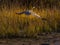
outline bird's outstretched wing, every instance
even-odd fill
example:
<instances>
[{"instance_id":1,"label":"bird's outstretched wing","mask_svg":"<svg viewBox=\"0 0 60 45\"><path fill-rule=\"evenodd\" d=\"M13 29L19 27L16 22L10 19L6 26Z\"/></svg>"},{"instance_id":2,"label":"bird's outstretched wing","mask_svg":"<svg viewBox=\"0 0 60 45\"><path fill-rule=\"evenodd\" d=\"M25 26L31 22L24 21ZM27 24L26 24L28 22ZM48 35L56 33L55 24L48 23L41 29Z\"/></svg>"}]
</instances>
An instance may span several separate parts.
<instances>
[{"instance_id":1,"label":"bird's outstretched wing","mask_svg":"<svg viewBox=\"0 0 60 45\"><path fill-rule=\"evenodd\" d=\"M32 15L37 17L40 18L41 18L41 16L33 12L31 12Z\"/></svg>"},{"instance_id":2,"label":"bird's outstretched wing","mask_svg":"<svg viewBox=\"0 0 60 45\"><path fill-rule=\"evenodd\" d=\"M38 17L39 18L41 17L35 13L34 16Z\"/></svg>"},{"instance_id":3,"label":"bird's outstretched wing","mask_svg":"<svg viewBox=\"0 0 60 45\"><path fill-rule=\"evenodd\" d=\"M23 14L26 12L24 11L22 12L18 12L15 14L20 14L18 15Z\"/></svg>"}]
</instances>

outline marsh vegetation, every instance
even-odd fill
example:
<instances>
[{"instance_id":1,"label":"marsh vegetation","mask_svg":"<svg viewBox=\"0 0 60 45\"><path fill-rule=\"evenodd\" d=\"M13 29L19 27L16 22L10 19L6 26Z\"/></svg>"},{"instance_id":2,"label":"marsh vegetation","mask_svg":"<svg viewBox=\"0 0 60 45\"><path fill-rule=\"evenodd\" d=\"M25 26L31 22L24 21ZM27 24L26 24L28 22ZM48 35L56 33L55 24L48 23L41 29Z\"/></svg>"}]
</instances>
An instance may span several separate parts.
<instances>
[{"instance_id":1,"label":"marsh vegetation","mask_svg":"<svg viewBox=\"0 0 60 45\"><path fill-rule=\"evenodd\" d=\"M10 36L15 37L15 36L19 37L17 36L22 37L36 37L41 34L44 33L50 33L55 32L53 33L58 32L60 32L60 0L0 0L0 37L12 37ZM39 15L44 19L42 20L31 15L29 16L23 15L25 14L21 15L17 15L16 12L20 12L25 10L28 9L32 9L33 6L37 7L36 8L32 10ZM47 21L44 21L45 18Z\"/></svg>"}]
</instances>

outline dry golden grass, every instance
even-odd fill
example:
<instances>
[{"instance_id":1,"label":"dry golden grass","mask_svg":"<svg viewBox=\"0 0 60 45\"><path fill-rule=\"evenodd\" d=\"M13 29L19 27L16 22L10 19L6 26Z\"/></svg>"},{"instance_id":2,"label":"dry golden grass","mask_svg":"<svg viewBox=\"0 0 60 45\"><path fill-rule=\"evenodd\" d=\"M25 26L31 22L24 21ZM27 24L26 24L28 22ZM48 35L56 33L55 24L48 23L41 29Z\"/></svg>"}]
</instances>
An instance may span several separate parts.
<instances>
[{"instance_id":1,"label":"dry golden grass","mask_svg":"<svg viewBox=\"0 0 60 45\"><path fill-rule=\"evenodd\" d=\"M0 9L0 35L4 36L9 35L13 35L24 36L25 35L29 37L33 36L37 36L37 34L44 32L42 31L49 32L56 31L58 27L57 25L60 19L60 15L59 17L60 13L59 14L60 10L53 8L55 9L39 9L39 11L36 7L34 10L34 12L35 12L41 16L42 18L46 18L48 21L47 23L46 20L44 24L42 20L31 15L29 16L23 15L25 14L21 15L17 15L16 12L20 12L24 10L24 8L15 7L10 9L6 9L8 8L6 7L2 9L2 12ZM48 25L48 23L49 23L49 24ZM50 27L50 25L51 25L51 26Z\"/></svg>"}]
</instances>

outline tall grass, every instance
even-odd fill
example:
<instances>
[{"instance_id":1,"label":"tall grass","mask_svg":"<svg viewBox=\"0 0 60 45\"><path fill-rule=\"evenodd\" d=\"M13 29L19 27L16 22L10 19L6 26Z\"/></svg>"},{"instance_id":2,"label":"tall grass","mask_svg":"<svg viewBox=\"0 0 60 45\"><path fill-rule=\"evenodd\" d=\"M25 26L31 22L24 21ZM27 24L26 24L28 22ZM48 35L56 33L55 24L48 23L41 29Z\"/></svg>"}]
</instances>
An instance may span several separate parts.
<instances>
[{"instance_id":1,"label":"tall grass","mask_svg":"<svg viewBox=\"0 0 60 45\"><path fill-rule=\"evenodd\" d=\"M37 7L34 10L35 13L39 14L42 18L46 18L47 19L47 21L44 21L34 16L31 15L30 16L27 16L23 14L22 15L17 15L16 12L20 12L27 9L26 5L23 6L19 6L19 3L18 3L19 1L16 1L16 3L12 3L10 4L8 3L8 1L7 2L6 1L2 3L2 5L0 6L0 36L3 36L4 37L4 36L27 36L27 37L34 37L37 36L39 34L44 32L50 32L51 33L51 32L56 32L58 30L59 31L60 30L60 24L59 23L60 21L59 20L60 20L60 16L59 15L60 15L59 11L60 12L60 10L57 7L55 7L51 9L51 8L45 8L45 7L43 8L43 7L42 8L39 8ZM32 5L28 7L31 9L33 7ZM32 2L30 3L31 4ZM13 2L15 2L13 1ZM9 4L9 5L8 5ZM43 5L43 4L42 4Z\"/></svg>"}]
</instances>

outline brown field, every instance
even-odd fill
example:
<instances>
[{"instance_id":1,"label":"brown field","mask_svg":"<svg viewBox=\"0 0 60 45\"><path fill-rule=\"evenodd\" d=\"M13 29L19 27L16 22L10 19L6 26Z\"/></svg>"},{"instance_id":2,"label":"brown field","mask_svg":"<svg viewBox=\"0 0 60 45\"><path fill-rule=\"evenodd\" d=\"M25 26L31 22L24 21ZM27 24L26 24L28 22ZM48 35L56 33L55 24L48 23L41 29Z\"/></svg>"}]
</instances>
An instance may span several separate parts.
<instances>
[{"instance_id":1,"label":"brown field","mask_svg":"<svg viewBox=\"0 0 60 45\"><path fill-rule=\"evenodd\" d=\"M10 39L6 38L7 39L3 38L5 39L0 39L0 45L39 45L46 44L47 45L47 44L51 45L55 45L56 44L60 45L60 34L51 34L50 36L50 33L48 37L48 35L44 36L40 36L40 38L38 39L30 38L32 39L28 38L17 38L13 39L15 38Z\"/></svg>"},{"instance_id":2,"label":"brown field","mask_svg":"<svg viewBox=\"0 0 60 45\"><path fill-rule=\"evenodd\" d=\"M54 45L54 44L56 41L60 43L60 1L58 0L0 0L0 45L41 45L43 43L49 43L50 45ZM41 20L41 19L31 15L29 16L23 15L25 14L19 15L17 15L16 12L20 12L28 9L32 9L35 13L39 15L43 18L47 20L48 21ZM35 7L37 8L33 9L31 8L35 6Z\"/></svg>"},{"instance_id":3,"label":"brown field","mask_svg":"<svg viewBox=\"0 0 60 45\"><path fill-rule=\"evenodd\" d=\"M39 2L42 3L38 6L37 6L39 1L40 0L35 1L34 0L32 4L32 1L29 5L28 7L27 4L29 3L24 2L20 5L19 6L19 2L22 3L18 0L19 1L14 0L16 1L13 0L13 2L9 2L12 0L9 1L7 0L3 0L0 4L1 5L0 8L0 37L9 37L13 36L12 37L17 36L21 37L19 36L24 37L31 37L29 38L34 37L32 38L36 37L37 39L38 35L39 34L40 34L44 32L47 33L55 32L59 32L60 30L60 8L59 10L60 5L60 1L55 1L57 0L53 1L55 0L51 1L53 0L49 1L44 2L46 1L43 1ZM34 9L32 10L43 18L47 19L47 21L42 21L42 20L31 15L29 16L23 15L25 14L21 15L17 15L16 12L20 12L26 10L28 8L32 9L33 6L37 7ZM52 7L48 7L50 6L47 4L51 4ZM37 5L33 5L33 3L36 4ZM46 4L43 3L45 2ZM46 3L49 2L51 3Z\"/></svg>"},{"instance_id":4,"label":"brown field","mask_svg":"<svg viewBox=\"0 0 60 45\"><path fill-rule=\"evenodd\" d=\"M22 35L25 35L30 36L35 35L35 36L39 33L41 33L45 31L46 32L57 32L57 31L59 27L58 28L59 24L60 16L59 17L60 13L59 14L60 10L56 9L39 9L41 10L34 9L34 13L35 12L41 16L43 18L45 18L49 21L45 21L45 23L40 19L31 15L32 16L21 15L17 15L16 12L21 12L18 10L22 10L18 8L13 9L15 8L11 9L12 10L4 9L1 11L0 12L0 35L4 35L3 36L11 34L16 35L14 34L19 35L22 33ZM44 31L43 29L44 27Z\"/></svg>"}]
</instances>

